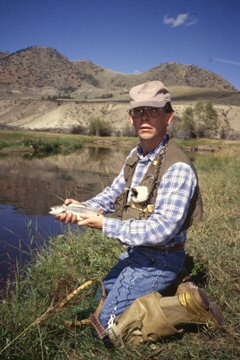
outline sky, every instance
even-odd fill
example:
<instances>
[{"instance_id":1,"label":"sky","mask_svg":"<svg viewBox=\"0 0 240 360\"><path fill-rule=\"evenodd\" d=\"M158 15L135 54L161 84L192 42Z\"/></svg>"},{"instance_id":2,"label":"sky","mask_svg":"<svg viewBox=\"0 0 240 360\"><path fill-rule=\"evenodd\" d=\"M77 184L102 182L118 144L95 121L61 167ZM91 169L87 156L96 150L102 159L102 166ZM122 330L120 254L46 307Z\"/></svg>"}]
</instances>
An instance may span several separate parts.
<instances>
[{"instance_id":1,"label":"sky","mask_svg":"<svg viewBox=\"0 0 240 360\"><path fill-rule=\"evenodd\" d=\"M40 46L54 48L64 55L70 60L74 61L87 59L105 68L124 73L141 73L166 62L173 62L181 64L191 64L211 71L223 77L240 91L240 48L239 44L240 28L240 0L113 0L0 0L0 51L7 51L12 53L30 46Z\"/></svg>"}]
</instances>

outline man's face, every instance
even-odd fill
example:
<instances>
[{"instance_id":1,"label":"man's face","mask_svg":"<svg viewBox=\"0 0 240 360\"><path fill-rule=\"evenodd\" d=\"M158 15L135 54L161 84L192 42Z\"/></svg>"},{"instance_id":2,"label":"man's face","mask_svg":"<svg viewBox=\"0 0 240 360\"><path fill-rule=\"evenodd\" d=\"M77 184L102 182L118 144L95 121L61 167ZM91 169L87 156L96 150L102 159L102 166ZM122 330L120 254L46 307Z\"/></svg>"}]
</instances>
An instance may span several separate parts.
<instances>
[{"instance_id":1,"label":"man's face","mask_svg":"<svg viewBox=\"0 0 240 360\"><path fill-rule=\"evenodd\" d=\"M148 107L139 107L130 111L129 116L130 114L130 123L134 126L136 133L142 141L143 140L148 141L154 143L158 144L166 133L168 125L169 125L173 117L173 113L166 113L164 109L160 108Z\"/></svg>"}]
</instances>

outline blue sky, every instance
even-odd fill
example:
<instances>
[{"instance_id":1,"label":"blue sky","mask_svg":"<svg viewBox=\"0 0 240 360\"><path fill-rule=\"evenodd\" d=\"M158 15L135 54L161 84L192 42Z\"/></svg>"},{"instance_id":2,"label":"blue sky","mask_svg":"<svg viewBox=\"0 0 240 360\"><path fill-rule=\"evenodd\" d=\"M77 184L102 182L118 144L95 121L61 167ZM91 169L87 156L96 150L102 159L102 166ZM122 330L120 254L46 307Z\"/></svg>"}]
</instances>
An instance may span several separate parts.
<instances>
[{"instance_id":1,"label":"blue sky","mask_svg":"<svg viewBox=\"0 0 240 360\"><path fill-rule=\"evenodd\" d=\"M117 0L7 0L0 0L0 51L14 52L29 46L35 45L55 48L71 60L79 60L88 59L106 68L125 73L143 72L168 61L185 64L193 64L217 73L233 84L240 91L240 48L239 44L240 26L240 0Z\"/></svg>"}]
</instances>

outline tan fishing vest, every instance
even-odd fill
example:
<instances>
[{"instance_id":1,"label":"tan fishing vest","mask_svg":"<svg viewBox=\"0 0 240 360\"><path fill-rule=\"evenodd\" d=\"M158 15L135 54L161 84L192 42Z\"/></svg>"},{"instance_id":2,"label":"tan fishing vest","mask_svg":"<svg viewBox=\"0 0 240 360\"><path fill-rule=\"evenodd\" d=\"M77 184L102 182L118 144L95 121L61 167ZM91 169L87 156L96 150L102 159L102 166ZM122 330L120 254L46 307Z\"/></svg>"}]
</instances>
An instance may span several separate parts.
<instances>
[{"instance_id":1,"label":"tan fishing vest","mask_svg":"<svg viewBox=\"0 0 240 360\"><path fill-rule=\"evenodd\" d=\"M137 163L139 159L136 150L131 157L127 159L124 170L124 174L126 181L126 189L119 197L116 202L116 213L121 219L126 220L131 218L136 219L145 219L153 213L155 209L155 203L160 182L162 177L171 165L178 162L182 162L190 165L197 176L195 169L191 161L181 149L173 140L169 140L168 145L165 152L161 155L161 151L156 157L150 165L140 185L148 188L149 197L145 202L141 203L127 202L129 189L131 185L132 180ZM188 213L185 221L179 232L179 233L188 228L200 220L203 210L202 200L198 184L198 183L190 203Z\"/></svg>"}]
</instances>

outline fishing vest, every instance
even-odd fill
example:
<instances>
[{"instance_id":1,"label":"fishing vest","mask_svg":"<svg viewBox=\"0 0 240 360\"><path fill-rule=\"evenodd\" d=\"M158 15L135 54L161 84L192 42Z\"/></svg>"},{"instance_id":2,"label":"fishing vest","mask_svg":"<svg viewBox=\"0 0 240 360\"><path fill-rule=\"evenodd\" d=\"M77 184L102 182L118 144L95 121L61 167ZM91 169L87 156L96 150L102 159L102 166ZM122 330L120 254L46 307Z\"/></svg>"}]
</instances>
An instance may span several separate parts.
<instances>
[{"instance_id":1,"label":"fishing vest","mask_svg":"<svg viewBox=\"0 0 240 360\"><path fill-rule=\"evenodd\" d=\"M137 203L132 201L128 202L128 195L132 180L139 158L137 154L137 149L127 160L124 169L124 174L126 182L126 187L123 193L118 198L116 202L116 215L123 220L126 220L131 218L136 219L146 219L154 212L156 199L159 186L162 177L166 172L170 166L178 162L182 162L190 165L197 177L196 171L191 161L176 143L170 139L167 146L166 151L157 155L150 165L146 173L139 186L146 186L149 194L147 200L142 203ZM185 221L180 230L179 233L189 228L193 224L197 223L201 218L203 210L202 200L198 183L198 182L191 200Z\"/></svg>"}]
</instances>

